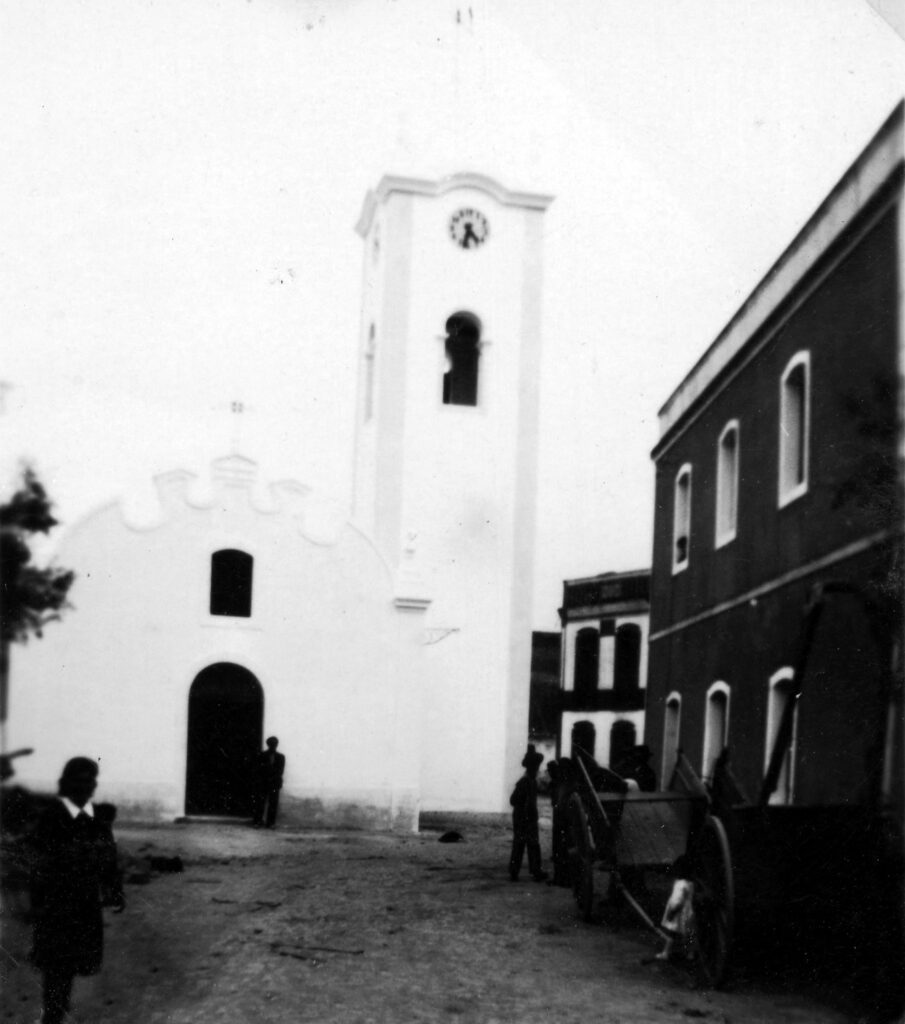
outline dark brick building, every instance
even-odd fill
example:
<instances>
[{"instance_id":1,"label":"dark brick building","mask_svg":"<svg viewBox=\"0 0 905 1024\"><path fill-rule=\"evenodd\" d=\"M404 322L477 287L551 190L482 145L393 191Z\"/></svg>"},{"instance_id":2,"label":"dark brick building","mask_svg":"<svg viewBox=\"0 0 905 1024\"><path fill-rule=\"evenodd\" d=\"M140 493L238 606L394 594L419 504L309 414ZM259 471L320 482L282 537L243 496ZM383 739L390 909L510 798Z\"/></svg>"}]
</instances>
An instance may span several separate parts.
<instances>
[{"instance_id":1,"label":"dark brick building","mask_svg":"<svg viewBox=\"0 0 905 1024\"><path fill-rule=\"evenodd\" d=\"M901 104L660 411L661 437L654 450L656 485L646 737L660 771L668 771L679 748L707 779L717 756L728 744L736 777L752 798L758 796L783 707L794 701L794 734L771 802L816 805L854 804L877 799L902 809L902 453L902 378L905 347L905 215L903 211L903 108ZM803 630L805 608L820 583L831 590L808 643Z\"/></svg>"}]
</instances>

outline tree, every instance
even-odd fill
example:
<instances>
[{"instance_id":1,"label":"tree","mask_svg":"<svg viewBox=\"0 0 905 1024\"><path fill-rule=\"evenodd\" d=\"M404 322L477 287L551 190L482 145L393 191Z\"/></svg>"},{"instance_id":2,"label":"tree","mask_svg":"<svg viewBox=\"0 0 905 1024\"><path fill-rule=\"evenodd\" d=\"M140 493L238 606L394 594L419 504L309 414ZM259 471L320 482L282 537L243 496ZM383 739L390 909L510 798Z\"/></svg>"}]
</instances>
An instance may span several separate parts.
<instances>
[{"instance_id":1,"label":"tree","mask_svg":"<svg viewBox=\"0 0 905 1024\"><path fill-rule=\"evenodd\" d=\"M58 522L51 514L51 505L44 488L31 468L27 467L23 471L22 484L9 501L0 505L0 721L5 721L7 708L8 663L9 645L13 642L26 642L31 633L40 638L44 626L50 621L58 619L63 608L67 607L67 594L75 576L74 572L54 567L39 568L31 563L32 554L29 542L37 533L47 534Z\"/></svg>"}]
</instances>

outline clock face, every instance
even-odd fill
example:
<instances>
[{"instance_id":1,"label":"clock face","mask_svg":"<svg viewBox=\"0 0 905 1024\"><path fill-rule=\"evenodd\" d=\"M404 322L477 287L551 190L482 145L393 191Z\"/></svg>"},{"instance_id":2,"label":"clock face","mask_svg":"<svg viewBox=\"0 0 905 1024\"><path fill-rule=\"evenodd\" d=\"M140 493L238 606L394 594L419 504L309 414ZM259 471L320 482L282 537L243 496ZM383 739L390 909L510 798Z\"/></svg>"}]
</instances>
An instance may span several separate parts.
<instances>
[{"instance_id":1,"label":"clock face","mask_svg":"<svg viewBox=\"0 0 905 1024\"><path fill-rule=\"evenodd\" d=\"M489 234L489 223L487 219L481 212L471 208L464 208L455 212L450 218L449 227L450 236L457 245L464 249L470 249L477 248L485 242Z\"/></svg>"}]
</instances>

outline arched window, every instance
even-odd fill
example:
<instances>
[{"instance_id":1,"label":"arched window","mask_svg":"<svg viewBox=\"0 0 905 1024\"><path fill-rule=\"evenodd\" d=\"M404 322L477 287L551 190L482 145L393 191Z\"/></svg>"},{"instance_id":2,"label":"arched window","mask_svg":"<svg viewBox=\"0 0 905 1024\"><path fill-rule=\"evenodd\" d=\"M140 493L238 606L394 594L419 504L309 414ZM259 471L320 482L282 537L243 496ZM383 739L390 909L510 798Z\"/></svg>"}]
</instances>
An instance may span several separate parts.
<instances>
[{"instance_id":1,"label":"arched window","mask_svg":"<svg viewBox=\"0 0 905 1024\"><path fill-rule=\"evenodd\" d=\"M679 470L675 480L674 497L673 563L673 573L680 571L687 566L689 558L690 539L691 503L691 467L688 463Z\"/></svg>"},{"instance_id":2,"label":"arched window","mask_svg":"<svg viewBox=\"0 0 905 1024\"><path fill-rule=\"evenodd\" d=\"M681 704L682 699L680 694L672 691L667 698L665 709L661 777L665 784L672 776L680 747Z\"/></svg>"},{"instance_id":3,"label":"arched window","mask_svg":"<svg viewBox=\"0 0 905 1024\"><path fill-rule=\"evenodd\" d=\"M610 768L621 774L626 769L626 762L636 745L637 733L635 724L629 720L616 720L611 727L609 739L610 743L609 764Z\"/></svg>"},{"instance_id":4,"label":"arched window","mask_svg":"<svg viewBox=\"0 0 905 1024\"><path fill-rule=\"evenodd\" d=\"M709 782L712 778L715 764L727 743L728 738L729 704L730 691L728 685L722 682L716 682L708 689L707 696L704 738L704 749L702 761L702 777Z\"/></svg>"},{"instance_id":5,"label":"arched window","mask_svg":"<svg viewBox=\"0 0 905 1024\"><path fill-rule=\"evenodd\" d=\"M364 401L364 418L367 422L372 418L374 409L374 382L376 351L376 329L374 323L370 323L368 339L364 355L365 362Z\"/></svg>"},{"instance_id":6,"label":"arched window","mask_svg":"<svg viewBox=\"0 0 905 1024\"><path fill-rule=\"evenodd\" d=\"M251 616L252 598L253 556L241 551L232 549L223 549L212 554L211 561L210 614L226 616L247 617Z\"/></svg>"},{"instance_id":7,"label":"arched window","mask_svg":"<svg viewBox=\"0 0 905 1024\"><path fill-rule=\"evenodd\" d=\"M806 492L808 483L809 421L810 416L809 381L810 358L808 351L798 352L791 360L782 375L780 389L779 454L779 488L778 501L780 508Z\"/></svg>"},{"instance_id":8,"label":"arched window","mask_svg":"<svg viewBox=\"0 0 905 1024\"><path fill-rule=\"evenodd\" d=\"M716 517L715 546L720 547L736 537L739 476L739 431L738 422L733 420L724 427L718 442L717 459Z\"/></svg>"},{"instance_id":9,"label":"arched window","mask_svg":"<svg viewBox=\"0 0 905 1024\"><path fill-rule=\"evenodd\" d=\"M642 636L640 627L633 623L626 623L616 629L615 640L614 691L624 693L628 693L637 690L639 686L639 680Z\"/></svg>"},{"instance_id":10,"label":"arched window","mask_svg":"<svg viewBox=\"0 0 905 1024\"><path fill-rule=\"evenodd\" d=\"M588 754L592 757L595 757L596 736L596 730L594 724L589 721L578 721L572 726L571 735L571 755L574 759L576 755L576 747L580 747Z\"/></svg>"},{"instance_id":11,"label":"arched window","mask_svg":"<svg viewBox=\"0 0 905 1024\"><path fill-rule=\"evenodd\" d=\"M575 648L574 689L577 697L589 697L598 690L599 669L599 651L600 647L599 634L597 628L587 627L579 630L576 636Z\"/></svg>"},{"instance_id":12,"label":"arched window","mask_svg":"<svg viewBox=\"0 0 905 1024\"><path fill-rule=\"evenodd\" d=\"M481 326L477 318L466 312L459 312L450 317L446 324L445 350L448 367L443 375L442 404L476 406L478 398L478 380Z\"/></svg>"},{"instance_id":13,"label":"arched window","mask_svg":"<svg viewBox=\"0 0 905 1024\"><path fill-rule=\"evenodd\" d=\"M782 719L790 703L794 703L791 740L785 755L775 789L769 798L770 804L788 804L792 802L794 787L794 771L797 740L798 711L796 687L794 681L794 673L792 667L785 667L775 672L769 681L764 769L766 775Z\"/></svg>"}]
</instances>

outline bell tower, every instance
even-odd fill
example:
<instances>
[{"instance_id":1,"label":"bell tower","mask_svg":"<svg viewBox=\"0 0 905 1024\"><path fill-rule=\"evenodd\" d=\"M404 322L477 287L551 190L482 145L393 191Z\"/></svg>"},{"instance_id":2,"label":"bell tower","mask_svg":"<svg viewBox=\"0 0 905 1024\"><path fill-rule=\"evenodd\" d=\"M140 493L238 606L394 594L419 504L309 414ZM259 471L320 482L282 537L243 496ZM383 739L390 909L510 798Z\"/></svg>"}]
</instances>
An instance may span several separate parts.
<instances>
[{"instance_id":1,"label":"bell tower","mask_svg":"<svg viewBox=\"0 0 905 1024\"><path fill-rule=\"evenodd\" d=\"M543 217L552 197L512 191L478 174L457 174L437 182L386 176L367 197L357 228L365 243L355 462L355 515L394 568L416 565L432 597L425 630L427 652L422 735L411 739L422 747L422 809L498 811L508 807L508 792L518 773L527 738L538 439Z\"/></svg>"}]
</instances>

